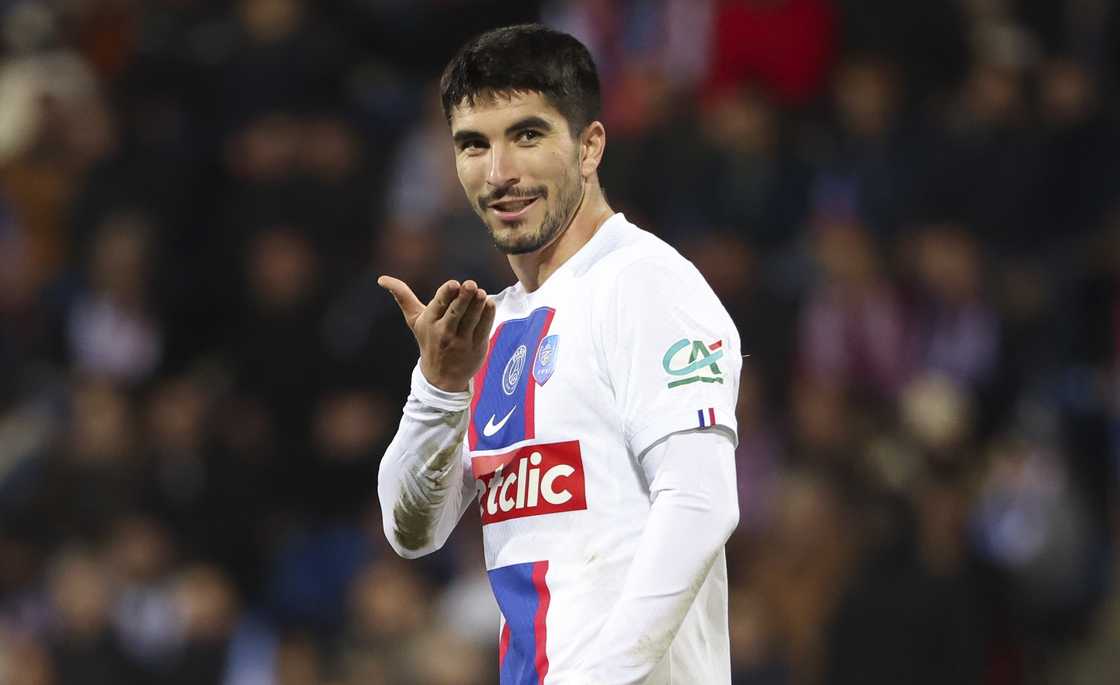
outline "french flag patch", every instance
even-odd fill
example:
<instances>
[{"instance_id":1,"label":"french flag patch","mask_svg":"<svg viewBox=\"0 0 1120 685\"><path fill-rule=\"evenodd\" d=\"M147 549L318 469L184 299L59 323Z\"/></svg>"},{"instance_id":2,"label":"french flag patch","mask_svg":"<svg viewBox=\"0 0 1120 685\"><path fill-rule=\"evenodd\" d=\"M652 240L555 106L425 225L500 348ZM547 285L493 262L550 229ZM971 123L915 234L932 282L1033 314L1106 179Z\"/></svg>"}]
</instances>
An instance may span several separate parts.
<instances>
[{"instance_id":1,"label":"french flag patch","mask_svg":"<svg viewBox=\"0 0 1120 685\"><path fill-rule=\"evenodd\" d=\"M699 427L703 428L712 426L716 424L716 416L714 407L710 407L705 409L698 409L698 415Z\"/></svg>"}]
</instances>

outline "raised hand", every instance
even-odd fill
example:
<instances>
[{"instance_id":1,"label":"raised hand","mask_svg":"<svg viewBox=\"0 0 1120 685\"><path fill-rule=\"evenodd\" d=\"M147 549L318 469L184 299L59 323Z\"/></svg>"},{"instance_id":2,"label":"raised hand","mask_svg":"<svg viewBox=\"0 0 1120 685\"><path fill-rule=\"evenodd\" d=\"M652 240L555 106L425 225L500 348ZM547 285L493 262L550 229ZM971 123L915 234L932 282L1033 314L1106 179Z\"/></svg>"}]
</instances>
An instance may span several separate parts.
<instances>
[{"instance_id":1,"label":"raised hand","mask_svg":"<svg viewBox=\"0 0 1120 685\"><path fill-rule=\"evenodd\" d=\"M399 306L406 322L416 338L421 354L421 371L429 383L445 391L463 391L468 389L470 380L483 364L496 311L496 305L472 279L462 283L450 279L439 288L430 303L425 306L406 283L396 278L383 275L378 280L379 285L389 291Z\"/></svg>"}]
</instances>

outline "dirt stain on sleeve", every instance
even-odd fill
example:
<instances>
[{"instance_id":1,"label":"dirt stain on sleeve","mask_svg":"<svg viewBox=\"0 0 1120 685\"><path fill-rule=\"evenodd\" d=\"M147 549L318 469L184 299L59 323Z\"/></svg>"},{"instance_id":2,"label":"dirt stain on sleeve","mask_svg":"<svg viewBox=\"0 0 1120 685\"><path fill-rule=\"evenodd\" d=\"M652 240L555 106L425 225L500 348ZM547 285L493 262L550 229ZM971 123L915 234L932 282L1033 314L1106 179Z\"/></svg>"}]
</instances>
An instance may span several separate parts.
<instances>
[{"instance_id":1,"label":"dirt stain on sleeve","mask_svg":"<svg viewBox=\"0 0 1120 685\"><path fill-rule=\"evenodd\" d=\"M402 548L412 551L421 549L430 544L435 526L450 489L459 485L454 466L463 442L464 432L459 430L450 445L436 452L419 467L414 479L415 487L402 489L400 497L393 510L395 536ZM461 417L461 411L453 416Z\"/></svg>"}]
</instances>

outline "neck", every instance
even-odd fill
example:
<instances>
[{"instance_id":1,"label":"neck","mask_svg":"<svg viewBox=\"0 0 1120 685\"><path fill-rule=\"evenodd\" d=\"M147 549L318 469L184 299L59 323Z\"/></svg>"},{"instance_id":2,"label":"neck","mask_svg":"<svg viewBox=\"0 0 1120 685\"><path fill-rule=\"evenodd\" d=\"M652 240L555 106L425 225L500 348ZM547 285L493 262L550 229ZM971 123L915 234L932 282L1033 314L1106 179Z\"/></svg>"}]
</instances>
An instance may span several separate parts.
<instances>
[{"instance_id":1,"label":"neck","mask_svg":"<svg viewBox=\"0 0 1120 685\"><path fill-rule=\"evenodd\" d=\"M608 218L614 213L608 204L596 179L592 178L587 184L585 193L569 225L554 241L534 252L507 256L515 274L527 292L532 292L536 290L564 263L589 241Z\"/></svg>"}]
</instances>

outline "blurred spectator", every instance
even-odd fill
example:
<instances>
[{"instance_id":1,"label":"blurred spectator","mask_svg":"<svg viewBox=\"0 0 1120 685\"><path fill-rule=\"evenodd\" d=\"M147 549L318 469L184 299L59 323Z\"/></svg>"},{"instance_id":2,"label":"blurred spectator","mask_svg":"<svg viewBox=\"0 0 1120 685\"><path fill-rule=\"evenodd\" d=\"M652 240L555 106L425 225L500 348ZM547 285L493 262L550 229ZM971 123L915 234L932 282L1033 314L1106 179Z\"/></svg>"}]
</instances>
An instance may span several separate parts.
<instances>
[{"instance_id":1,"label":"blurred spectator","mask_svg":"<svg viewBox=\"0 0 1120 685\"><path fill-rule=\"evenodd\" d=\"M245 310L233 340L231 360L235 365L238 385L242 393L260 401L287 451L286 460L289 464L307 444L309 418L321 380L322 363L318 309L322 295L322 266L320 256L305 233L297 228L278 226L257 233L252 239L244 256L243 271L247 293Z\"/></svg>"},{"instance_id":2,"label":"blurred spectator","mask_svg":"<svg viewBox=\"0 0 1120 685\"><path fill-rule=\"evenodd\" d=\"M976 581L965 569L965 504L967 495L960 479L935 475L916 492L915 510L903 512L868 542L863 566L846 594L830 627L827 683L982 683L985 672L985 624Z\"/></svg>"},{"instance_id":3,"label":"blurred spectator","mask_svg":"<svg viewBox=\"0 0 1120 685\"><path fill-rule=\"evenodd\" d=\"M123 650L138 668L152 677L166 675L177 665L175 658L184 638L170 578L174 551L167 533L153 520L140 517L124 518L116 524L108 549L108 561L117 591L113 622Z\"/></svg>"},{"instance_id":4,"label":"blurred spectator","mask_svg":"<svg viewBox=\"0 0 1120 685\"><path fill-rule=\"evenodd\" d=\"M905 314L898 293L884 271L877 248L866 229L858 222L841 220L828 221L827 217L816 231L814 255L821 271L821 278L805 303L799 328L799 372L807 378L848 389L867 399L882 400L892 398L909 375L911 362L906 345L907 336Z\"/></svg>"},{"instance_id":5,"label":"blurred spectator","mask_svg":"<svg viewBox=\"0 0 1120 685\"><path fill-rule=\"evenodd\" d=\"M0 186L18 221L25 229L31 282L37 286L45 285L62 270L70 246L65 231L69 205L85 175L93 165L111 154L117 143L117 132L113 116L88 65L72 52L53 51L6 62L0 75L0 109L7 121L0 139Z\"/></svg>"},{"instance_id":6,"label":"blurred spectator","mask_svg":"<svg viewBox=\"0 0 1120 685\"><path fill-rule=\"evenodd\" d=\"M811 473L793 473L783 482L777 519L771 534L760 547L760 552L744 570L763 605L761 619L772 631L776 648L767 669L788 673L788 682L796 684L817 682L823 676L827 651L825 626L833 614L849 576L855 550L852 527L833 484Z\"/></svg>"},{"instance_id":7,"label":"blurred spectator","mask_svg":"<svg viewBox=\"0 0 1120 685\"><path fill-rule=\"evenodd\" d=\"M135 383L146 379L159 365L163 352L162 329L149 296L153 266L153 230L141 215L120 214L109 217L94 238L89 262L88 289L78 295L69 312L67 323L70 357L73 365L82 372L125 382Z\"/></svg>"},{"instance_id":8,"label":"blurred spectator","mask_svg":"<svg viewBox=\"0 0 1120 685\"><path fill-rule=\"evenodd\" d=\"M375 213L375 203L369 197L370 186L377 183L374 166L378 163L368 160L364 142L347 112L327 108L312 114L304 119L301 158L302 173L306 178L309 208L308 213L316 218L323 234L317 239L332 262L338 265L339 273L332 276L335 286L358 271L367 263L364 247L368 242L368 226Z\"/></svg>"},{"instance_id":9,"label":"blurred spectator","mask_svg":"<svg viewBox=\"0 0 1120 685\"><path fill-rule=\"evenodd\" d=\"M444 628L432 628L427 630L410 643L408 656L411 675L409 682L437 685L485 685L492 681L493 666L485 654L468 642L464 641L451 630ZM432 654L440 654L441 658L433 659Z\"/></svg>"},{"instance_id":10,"label":"blurred spectator","mask_svg":"<svg viewBox=\"0 0 1120 685\"><path fill-rule=\"evenodd\" d=\"M237 121L265 109L290 107L331 98L351 55L347 43L329 24L323 23L305 0L238 0L233 14L212 26L213 59L221 68L217 71L214 96L223 104L221 114L224 121Z\"/></svg>"},{"instance_id":11,"label":"blurred spectator","mask_svg":"<svg viewBox=\"0 0 1120 685\"><path fill-rule=\"evenodd\" d=\"M752 244L763 249L787 246L796 236L804 216L807 187L807 172L782 144L777 110L760 90L745 89L737 92L730 91L713 99L704 114L703 139L697 152L695 181L685 189L686 195L677 201L690 209L689 220L699 225L733 228Z\"/></svg>"},{"instance_id":12,"label":"blurred spectator","mask_svg":"<svg viewBox=\"0 0 1120 685\"><path fill-rule=\"evenodd\" d=\"M1025 37L1011 29L987 32L978 57L971 67L941 141L935 147L925 209L937 219L960 220L973 227L984 245L994 250L1012 253L1028 253L1040 244L1043 236L1024 231L1032 225L1029 204L1025 202L1039 186L1040 146L1032 131L1026 91L1027 69L1034 55Z\"/></svg>"},{"instance_id":13,"label":"blurred spectator","mask_svg":"<svg viewBox=\"0 0 1120 685\"><path fill-rule=\"evenodd\" d=\"M1000 344L998 315L986 296L985 275L982 268L980 249L975 240L963 228L951 226L934 226L923 231L914 238L913 273L917 279L918 299L914 334L922 349L917 352L920 366L927 370L944 374L956 381L978 390L991 381L997 367Z\"/></svg>"},{"instance_id":14,"label":"blurred spectator","mask_svg":"<svg viewBox=\"0 0 1120 685\"><path fill-rule=\"evenodd\" d=\"M186 567L176 580L174 589L175 607L182 629L184 641L173 669L165 677L169 683L186 685L194 683L220 682L225 672L228 640L235 626L238 609L233 589L219 569L201 565Z\"/></svg>"},{"instance_id":15,"label":"blurred spectator","mask_svg":"<svg viewBox=\"0 0 1120 685\"><path fill-rule=\"evenodd\" d=\"M798 462L803 461L845 471L853 467L852 456L860 444L862 426L855 420L862 415L852 406L851 393L836 384L804 380L795 384L790 400L791 406L791 453Z\"/></svg>"},{"instance_id":16,"label":"blurred spectator","mask_svg":"<svg viewBox=\"0 0 1120 685\"><path fill-rule=\"evenodd\" d=\"M755 591L741 590L730 602L729 624L730 628L732 663L732 682L736 685L779 685L791 682L788 662L784 660L780 652L782 639L775 631L774 620L766 613L766 602Z\"/></svg>"},{"instance_id":17,"label":"blurred spectator","mask_svg":"<svg viewBox=\"0 0 1120 685\"><path fill-rule=\"evenodd\" d=\"M1039 180L1038 192L1034 194L1033 234L1045 243L1060 248L1074 243L1104 220L1107 211L1120 197L1120 192L1110 181L1120 170L1117 162L1120 143L1116 130L1104 117L1097 86L1083 65L1066 58L1056 58L1041 65L1039 90L1043 171Z\"/></svg>"},{"instance_id":18,"label":"blurred spectator","mask_svg":"<svg viewBox=\"0 0 1120 685\"><path fill-rule=\"evenodd\" d=\"M410 673L414 656L401 648L422 633L430 615L430 595L423 579L409 571L396 560L387 559L366 567L356 578L350 593L348 616L340 652L341 663L344 672L356 672L364 674L375 668L385 682L411 682Z\"/></svg>"},{"instance_id":19,"label":"blurred spectator","mask_svg":"<svg viewBox=\"0 0 1120 685\"><path fill-rule=\"evenodd\" d=\"M322 659L314 643L307 635L296 633L281 639L277 649L274 669L276 685L319 685L322 681Z\"/></svg>"},{"instance_id":20,"label":"blurred spectator","mask_svg":"<svg viewBox=\"0 0 1120 685\"><path fill-rule=\"evenodd\" d=\"M1080 607L1091 587L1088 581L1090 557L1090 529L1086 526L1084 505L1069 479L1059 455L1039 445L1028 445L1019 440L1012 439L997 445L986 473L972 523L980 552L1008 575L1012 582L1010 592L1029 620L1041 626L1069 618L1068 612Z\"/></svg>"},{"instance_id":21,"label":"blurred spectator","mask_svg":"<svg viewBox=\"0 0 1120 685\"><path fill-rule=\"evenodd\" d=\"M393 181L388 191L388 218L391 223L413 230L439 230L438 222L448 213L462 212L462 190L455 174L453 149L448 139L448 125L439 103L435 87L429 90L422 119L418 121L399 146L394 170L390 175Z\"/></svg>"},{"instance_id":22,"label":"blurred spectator","mask_svg":"<svg viewBox=\"0 0 1120 685\"><path fill-rule=\"evenodd\" d=\"M904 6L892 0L839 0L842 34L846 53L874 55L879 61L895 65L908 89L901 95L911 104L927 106L940 100L963 78L968 62L968 28L962 2L936 2Z\"/></svg>"},{"instance_id":23,"label":"blurred spectator","mask_svg":"<svg viewBox=\"0 0 1120 685\"><path fill-rule=\"evenodd\" d=\"M832 92L835 123L834 131L818 145L815 176L812 189L813 213L849 213L858 217L879 238L888 238L895 234L913 209L919 165L914 163L924 152L914 139L912 126L902 120L901 106L904 89L896 69L879 59L855 56L847 59L838 67Z\"/></svg>"},{"instance_id":24,"label":"blurred spectator","mask_svg":"<svg viewBox=\"0 0 1120 685\"><path fill-rule=\"evenodd\" d=\"M641 221L655 231L667 236L680 235L694 227L698 219L696 209L710 193L710 189L701 187L702 195L697 196L696 179L703 178L703 174L685 177L676 171L700 163L701 129L692 116L692 105L673 86L666 74L654 64L639 61L624 65L615 85L605 90L603 119L612 130L612 154L603 163L601 180L617 210ZM678 193L664 193L667 183L677 189Z\"/></svg>"},{"instance_id":25,"label":"blurred spectator","mask_svg":"<svg viewBox=\"0 0 1120 685\"><path fill-rule=\"evenodd\" d=\"M142 476L138 458L139 436L134 409L127 396L103 381L90 380L76 386L71 397L71 422L69 434L48 457L45 469L33 485L34 491L27 505L34 530L52 544L73 539L92 541L107 532L111 522L134 509L141 496L138 486Z\"/></svg>"},{"instance_id":26,"label":"blurred spectator","mask_svg":"<svg viewBox=\"0 0 1120 685\"><path fill-rule=\"evenodd\" d=\"M87 550L75 548L64 551L53 563L49 578L49 600L55 619L51 637L52 660L56 670L55 679L60 685L83 683L102 685L139 682L110 630L110 609L112 601L112 587L103 560L97 555Z\"/></svg>"},{"instance_id":27,"label":"blurred spectator","mask_svg":"<svg viewBox=\"0 0 1120 685\"><path fill-rule=\"evenodd\" d=\"M34 641L7 636L0 636L0 678L11 685L53 685L56 681L50 656L47 651Z\"/></svg>"},{"instance_id":28,"label":"blurred spectator","mask_svg":"<svg viewBox=\"0 0 1120 685\"><path fill-rule=\"evenodd\" d=\"M283 624L313 630L322 635L332 636L341 630L347 609L347 599L352 586L374 554L366 530L337 524L331 528L326 526L290 531L277 550L268 589L272 611Z\"/></svg>"},{"instance_id":29,"label":"blurred spectator","mask_svg":"<svg viewBox=\"0 0 1120 685\"><path fill-rule=\"evenodd\" d=\"M392 438L392 426L388 419L393 409L386 398L367 392L340 392L323 396L314 418L315 463L305 483L302 496L306 505L324 519L353 520L366 510L373 498L379 457Z\"/></svg>"},{"instance_id":30,"label":"blurred spectator","mask_svg":"<svg viewBox=\"0 0 1120 685\"><path fill-rule=\"evenodd\" d=\"M207 450L212 447L206 430L211 410L211 398L202 386L202 380L190 377L170 378L154 388L146 402L145 423L147 442L150 446L146 466L149 470L146 490L149 503L164 519L172 524L179 539L188 540L193 547L204 538L194 517L199 509L203 508L206 489L211 486Z\"/></svg>"}]
</instances>

